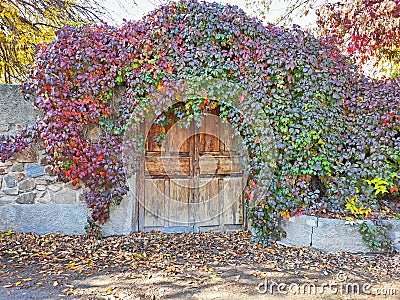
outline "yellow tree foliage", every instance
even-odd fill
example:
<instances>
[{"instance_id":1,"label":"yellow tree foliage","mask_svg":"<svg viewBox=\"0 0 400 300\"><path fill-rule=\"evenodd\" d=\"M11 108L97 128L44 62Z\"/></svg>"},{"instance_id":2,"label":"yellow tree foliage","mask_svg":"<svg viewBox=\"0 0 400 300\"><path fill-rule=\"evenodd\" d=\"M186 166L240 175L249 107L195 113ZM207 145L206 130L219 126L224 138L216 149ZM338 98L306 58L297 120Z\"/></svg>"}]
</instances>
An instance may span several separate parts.
<instances>
[{"instance_id":1,"label":"yellow tree foliage","mask_svg":"<svg viewBox=\"0 0 400 300\"><path fill-rule=\"evenodd\" d=\"M100 12L101 8L95 0L79 2L75 0L0 0L0 83L15 83L23 81L26 75L27 69L34 59L36 47L39 44L51 41L54 36L56 30L66 24L77 24L90 21L99 20Z\"/></svg>"},{"instance_id":2,"label":"yellow tree foliage","mask_svg":"<svg viewBox=\"0 0 400 300\"><path fill-rule=\"evenodd\" d=\"M400 75L400 48L394 47L390 48L386 48L382 50L381 49L382 57L378 63L378 69L381 75L385 77L394 78L398 78Z\"/></svg>"}]
</instances>

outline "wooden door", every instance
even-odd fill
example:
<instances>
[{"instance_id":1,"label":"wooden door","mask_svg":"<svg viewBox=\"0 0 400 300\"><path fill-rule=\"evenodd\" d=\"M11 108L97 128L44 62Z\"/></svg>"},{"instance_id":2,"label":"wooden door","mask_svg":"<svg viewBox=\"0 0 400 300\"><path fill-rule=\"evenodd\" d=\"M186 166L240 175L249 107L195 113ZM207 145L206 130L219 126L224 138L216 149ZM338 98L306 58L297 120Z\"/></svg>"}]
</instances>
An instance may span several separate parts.
<instances>
[{"instance_id":1,"label":"wooden door","mask_svg":"<svg viewBox=\"0 0 400 300\"><path fill-rule=\"evenodd\" d=\"M242 229L244 220L243 195L244 179L242 166L238 155L233 151L236 140L232 139L229 127L217 117L218 109L214 109L203 115L203 121L200 128L193 121L187 128L173 122L163 126L145 123L146 141L146 149L141 167L141 173L138 192L139 208L138 228L142 231L160 230L167 232L174 232L225 231ZM174 121L174 114L169 114L168 118Z\"/></svg>"}]
</instances>

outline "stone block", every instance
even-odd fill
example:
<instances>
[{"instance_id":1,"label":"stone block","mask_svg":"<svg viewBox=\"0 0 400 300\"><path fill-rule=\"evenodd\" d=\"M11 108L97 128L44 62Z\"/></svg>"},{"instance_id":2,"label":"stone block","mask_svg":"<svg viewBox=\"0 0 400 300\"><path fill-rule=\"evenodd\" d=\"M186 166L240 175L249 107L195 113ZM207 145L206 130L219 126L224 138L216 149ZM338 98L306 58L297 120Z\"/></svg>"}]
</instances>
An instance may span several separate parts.
<instances>
[{"instance_id":1,"label":"stone block","mask_svg":"<svg viewBox=\"0 0 400 300\"><path fill-rule=\"evenodd\" d=\"M29 192L27 193L19 194L16 200L17 203L20 204L33 204L35 202L35 198L37 194L36 192Z\"/></svg>"},{"instance_id":2,"label":"stone block","mask_svg":"<svg viewBox=\"0 0 400 300\"><path fill-rule=\"evenodd\" d=\"M14 164L14 160L15 160L13 157L13 156L5 162L5 166L9 167L13 165Z\"/></svg>"},{"instance_id":3,"label":"stone block","mask_svg":"<svg viewBox=\"0 0 400 300\"><path fill-rule=\"evenodd\" d=\"M38 114L38 110L35 110L32 102L25 100L21 92L20 85L14 84L0 84L0 93L3 97L0 97L0 120L7 120L7 123L12 124L34 124L36 117Z\"/></svg>"},{"instance_id":4,"label":"stone block","mask_svg":"<svg viewBox=\"0 0 400 300\"><path fill-rule=\"evenodd\" d=\"M346 224L346 220L335 219L319 218L317 227L313 228L312 242L312 246L317 249L332 253L340 252L342 251L355 253L360 252L370 252L370 249L365 244L359 231L357 224L353 225Z\"/></svg>"},{"instance_id":5,"label":"stone block","mask_svg":"<svg viewBox=\"0 0 400 300\"><path fill-rule=\"evenodd\" d=\"M22 163L16 163L11 167L11 171L14 172L23 172L24 170L24 164Z\"/></svg>"},{"instance_id":6,"label":"stone block","mask_svg":"<svg viewBox=\"0 0 400 300\"><path fill-rule=\"evenodd\" d=\"M297 217L291 217L282 221L282 228L286 233L286 237L280 241L281 244L295 246L310 246L312 241L311 239L313 228L313 224L317 225L317 217L301 215Z\"/></svg>"},{"instance_id":7,"label":"stone block","mask_svg":"<svg viewBox=\"0 0 400 300\"><path fill-rule=\"evenodd\" d=\"M26 173L28 177L34 178L39 177L45 175L45 172L44 167L38 164L28 164L26 168Z\"/></svg>"},{"instance_id":8,"label":"stone block","mask_svg":"<svg viewBox=\"0 0 400 300\"><path fill-rule=\"evenodd\" d=\"M52 198L49 191L42 191L44 192L39 192L39 193L36 198L36 202L43 203L48 203L52 201Z\"/></svg>"},{"instance_id":9,"label":"stone block","mask_svg":"<svg viewBox=\"0 0 400 300\"><path fill-rule=\"evenodd\" d=\"M85 205L77 204L57 204L50 203L46 204L16 205L10 205L0 206L0 230L5 231L11 229L16 232L35 232L39 234L55 233L68 234L81 234L85 233L85 226L87 221L88 211Z\"/></svg>"},{"instance_id":10,"label":"stone block","mask_svg":"<svg viewBox=\"0 0 400 300\"><path fill-rule=\"evenodd\" d=\"M133 202L126 199L123 199L119 205L110 205L110 218L102 227L102 234L105 236L116 235L114 234L121 235L128 235L132 232Z\"/></svg>"},{"instance_id":11,"label":"stone block","mask_svg":"<svg viewBox=\"0 0 400 300\"><path fill-rule=\"evenodd\" d=\"M11 229L16 232L35 232L39 234L53 233L74 234L80 234L85 233L85 227L87 218L90 213L85 203L63 204L51 203L53 197L50 192L47 190L42 192L37 192L35 203L27 205L15 204L16 197L6 196L0 197L0 226L0 230L5 231ZM111 208L110 219L107 223L102 226L103 236L129 234L133 231L137 230L137 221L135 213L137 209L136 205L134 201L135 187L131 187L132 191L126 195L120 205ZM77 195L82 195L82 190L79 190ZM68 192L67 188L59 192Z\"/></svg>"},{"instance_id":12,"label":"stone block","mask_svg":"<svg viewBox=\"0 0 400 300\"><path fill-rule=\"evenodd\" d=\"M317 219L313 219L315 218L311 219L307 219L306 221L306 225L313 227L316 227L317 225Z\"/></svg>"},{"instance_id":13,"label":"stone block","mask_svg":"<svg viewBox=\"0 0 400 300\"><path fill-rule=\"evenodd\" d=\"M358 253L367 253L372 251L366 245L359 231L359 224L364 221L356 220L354 225L347 224L346 220L311 217L312 216L304 216L294 217L282 222L281 226L288 236L277 243L289 246L310 246L323 251L331 253L343 252ZM383 221L392 225L389 231L390 238L392 239L395 249L400 252L400 220ZM374 226L373 222L367 219L368 226Z\"/></svg>"},{"instance_id":14,"label":"stone block","mask_svg":"<svg viewBox=\"0 0 400 300\"><path fill-rule=\"evenodd\" d=\"M17 196L3 196L1 197L0 198L0 206L3 205L5 205L15 203L15 202L17 198Z\"/></svg>"},{"instance_id":15,"label":"stone block","mask_svg":"<svg viewBox=\"0 0 400 300\"><path fill-rule=\"evenodd\" d=\"M45 166L47 166L49 163L48 159L46 157L42 157L41 159L40 157L40 165Z\"/></svg>"},{"instance_id":16,"label":"stone block","mask_svg":"<svg viewBox=\"0 0 400 300\"><path fill-rule=\"evenodd\" d=\"M48 184L56 183L58 180L58 176L48 176L48 175L44 177L46 180Z\"/></svg>"},{"instance_id":17,"label":"stone block","mask_svg":"<svg viewBox=\"0 0 400 300\"><path fill-rule=\"evenodd\" d=\"M35 178L35 179L34 181L36 185L47 185L48 183L48 182L45 178L41 177L39 178Z\"/></svg>"},{"instance_id":18,"label":"stone block","mask_svg":"<svg viewBox=\"0 0 400 300\"><path fill-rule=\"evenodd\" d=\"M71 204L76 203L76 191L66 188L65 188L60 191L54 194L53 198L53 202L55 203L62 204Z\"/></svg>"},{"instance_id":19,"label":"stone block","mask_svg":"<svg viewBox=\"0 0 400 300\"><path fill-rule=\"evenodd\" d=\"M2 192L4 192L4 194L12 196L13 195L18 195L19 191L17 187L13 187L15 188L4 188L3 187Z\"/></svg>"},{"instance_id":20,"label":"stone block","mask_svg":"<svg viewBox=\"0 0 400 300\"><path fill-rule=\"evenodd\" d=\"M0 132L7 132L11 129L10 128L9 124L0 124Z\"/></svg>"},{"instance_id":21,"label":"stone block","mask_svg":"<svg viewBox=\"0 0 400 300\"><path fill-rule=\"evenodd\" d=\"M13 175L12 173L10 174L8 174L3 177L4 186L10 188L16 187L17 186L17 182L18 180L14 173Z\"/></svg>"},{"instance_id":22,"label":"stone block","mask_svg":"<svg viewBox=\"0 0 400 300\"><path fill-rule=\"evenodd\" d=\"M37 162L38 158L36 151L31 147L29 146L22 151L22 152L17 154L17 162L28 163L33 163Z\"/></svg>"},{"instance_id":23,"label":"stone block","mask_svg":"<svg viewBox=\"0 0 400 300\"><path fill-rule=\"evenodd\" d=\"M60 191L61 189L61 184L59 183L57 184L49 185L48 188L50 191L55 193L56 192Z\"/></svg>"},{"instance_id":24,"label":"stone block","mask_svg":"<svg viewBox=\"0 0 400 300\"><path fill-rule=\"evenodd\" d=\"M79 191L78 192L78 202L82 203L86 203L85 195L83 191L81 190Z\"/></svg>"},{"instance_id":25,"label":"stone block","mask_svg":"<svg viewBox=\"0 0 400 300\"><path fill-rule=\"evenodd\" d=\"M11 229L15 232L15 226L12 226L15 224L16 218L15 204L10 204L8 205L0 206L0 231L7 231Z\"/></svg>"},{"instance_id":26,"label":"stone block","mask_svg":"<svg viewBox=\"0 0 400 300\"><path fill-rule=\"evenodd\" d=\"M75 185L73 185L72 182L66 183L64 186L67 188L74 190L78 190L82 188L83 187L83 183L80 181Z\"/></svg>"},{"instance_id":27,"label":"stone block","mask_svg":"<svg viewBox=\"0 0 400 300\"><path fill-rule=\"evenodd\" d=\"M387 222L391 224L391 229L389 230L389 234L393 242L394 247L398 253L399 251L400 253L400 220L388 220Z\"/></svg>"},{"instance_id":28,"label":"stone block","mask_svg":"<svg viewBox=\"0 0 400 300\"><path fill-rule=\"evenodd\" d=\"M47 188L47 186L45 185L36 185L36 190L41 191L45 191Z\"/></svg>"},{"instance_id":29,"label":"stone block","mask_svg":"<svg viewBox=\"0 0 400 300\"><path fill-rule=\"evenodd\" d=\"M19 124L15 124L15 130L18 131L22 131L26 129L27 128L26 124L22 124L18 123Z\"/></svg>"},{"instance_id":30,"label":"stone block","mask_svg":"<svg viewBox=\"0 0 400 300\"><path fill-rule=\"evenodd\" d=\"M18 186L19 189L24 192L30 191L34 189L36 185L33 179L27 179L22 181L21 181Z\"/></svg>"},{"instance_id":31,"label":"stone block","mask_svg":"<svg viewBox=\"0 0 400 300\"><path fill-rule=\"evenodd\" d=\"M26 177L25 173L21 172L14 172L16 173L12 173L17 177L18 181L25 179Z\"/></svg>"}]
</instances>

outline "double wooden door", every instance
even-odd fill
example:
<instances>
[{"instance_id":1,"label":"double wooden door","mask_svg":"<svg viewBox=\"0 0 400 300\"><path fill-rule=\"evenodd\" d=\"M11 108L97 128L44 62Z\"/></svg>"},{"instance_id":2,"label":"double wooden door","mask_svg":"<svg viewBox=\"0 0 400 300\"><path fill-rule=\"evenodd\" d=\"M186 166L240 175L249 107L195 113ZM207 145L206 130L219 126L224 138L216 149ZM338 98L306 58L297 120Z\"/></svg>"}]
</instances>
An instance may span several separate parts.
<instances>
[{"instance_id":1,"label":"double wooden door","mask_svg":"<svg viewBox=\"0 0 400 300\"><path fill-rule=\"evenodd\" d=\"M214 109L203 115L200 128L195 122L182 124L178 122L171 122L167 125L161 126L149 122L145 123L146 141L146 150L142 161L138 192L139 206L138 226L140 231L160 230L166 232L181 232L218 231L241 230L244 224L243 189L245 183L240 158L234 150L236 141L232 136L229 126L217 116L218 110ZM168 118L174 121L174 114L169 114Z\"/></svg>"}]
</instances>

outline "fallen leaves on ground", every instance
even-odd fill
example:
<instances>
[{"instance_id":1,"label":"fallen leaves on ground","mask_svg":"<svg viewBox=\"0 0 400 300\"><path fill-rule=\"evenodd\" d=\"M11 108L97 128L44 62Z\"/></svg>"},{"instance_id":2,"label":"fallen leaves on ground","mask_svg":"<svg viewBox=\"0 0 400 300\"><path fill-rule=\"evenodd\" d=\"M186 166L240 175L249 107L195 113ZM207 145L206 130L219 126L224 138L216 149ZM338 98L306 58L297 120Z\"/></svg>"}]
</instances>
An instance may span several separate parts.
<instances>
[{"instance_id":1,"label":"fallen leaves on ground","mask_svg":"<svg viewBox=\"0 0 400 300\"><path fill-rule=\"evenodd\" d=\"M164 272L165 276L174 276L192 271L204 273L204 278L220 278L216 268L242 265L253 266L261 266L266 270L296 274L309 274L310 272L323 275L334 274L340 271L349 272L371 282L400 279L400 254L350 254L346 253L328 254L306 247L286 247L275 244L265 248L253 242L248 232L240 232L223 234L215 233L203 233L167 234L156 232L149 233L137 233L122 237L108 237L98 241L83 235L64 235L56 234L38 235L33 233L25 234L17 233L0 238L0 286L5 288L18 286L22 288L38 285L49 284L55 286L67 284L70 276L90 276L97 273L128 272L134 276L147 270ZM252 274L260 279L266 276L262 271Z\"/></svg>"}]
</instances>

